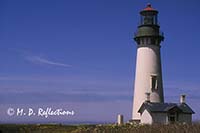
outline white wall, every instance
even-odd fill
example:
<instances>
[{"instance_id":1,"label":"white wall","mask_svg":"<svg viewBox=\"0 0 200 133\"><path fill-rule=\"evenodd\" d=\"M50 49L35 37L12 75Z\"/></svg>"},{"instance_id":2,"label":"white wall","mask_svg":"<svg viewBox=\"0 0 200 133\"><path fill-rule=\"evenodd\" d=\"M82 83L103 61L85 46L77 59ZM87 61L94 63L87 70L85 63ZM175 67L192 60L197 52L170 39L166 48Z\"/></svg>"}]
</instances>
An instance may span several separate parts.
<instances>
[{"instance_id":1,"label":"white wall","mask_svg":"<svg viewBox=\"0 0 200 133\"><path fill-rule=\"evenodd\" d=\"M141 123L144 124L149 124L158 123L167 124L168 122L168 114L166 113L151 113L151 114L146 110L142 113L141 118ZM192 115L190 114L178 114L178 121L176 122L187 123L191 123L192 121Z\"/></svg>"},{"instance_id":2,"label":"white wall","mask_svg":"<svg viewBox=\"0 0 200 133\"><path fill-rule=\"evenodd\" d=\"M163 124L167 123L168 119L167 113L153 113L151 114L153 119L153 123L163 123Z\"/></svg>"},{"instance_id":3,"label":"white wall","mask_svg":"<svg viewBox=\"0 0 200 133\"><path fill-rule=\"evenodd\" d=\"M152 45L148 45L148 47L141 47L137 49L137 55L135 79L134 90L134 94L133 113L133 119L140 119L140 115L138 112L139 109L144 101L145 101L146 97L145 93L148 92L150 92L151 93L150 98L151 102L164 102L163 91L162 75L161 62L160 53L160 49L158 46ZM151 75L157 75L158 83L158 88L156 91L152 91L150 85L150 81Z\"/></svg>"},{"instance_id":4,"label":"white wall","mask_svg":"<svg viewBox=\"0 0 200 133\"><path fill-rule=\"evenodd\" d=\"M144 124L152 124L153 122L152 117L148 111L146 110L145 109L141 116L141 123Z\"/></svg>"},{"instance_id":5,"label":"white wall","mask_svg":"<svg viewBox=\"0 0 200 133\"><path fill-rule=\"evenodd\" d=\"M178 117L178 121L181 122L191 123L192 121L192 115L190 114L179 114Z\"/></svg>"}]
</instances>

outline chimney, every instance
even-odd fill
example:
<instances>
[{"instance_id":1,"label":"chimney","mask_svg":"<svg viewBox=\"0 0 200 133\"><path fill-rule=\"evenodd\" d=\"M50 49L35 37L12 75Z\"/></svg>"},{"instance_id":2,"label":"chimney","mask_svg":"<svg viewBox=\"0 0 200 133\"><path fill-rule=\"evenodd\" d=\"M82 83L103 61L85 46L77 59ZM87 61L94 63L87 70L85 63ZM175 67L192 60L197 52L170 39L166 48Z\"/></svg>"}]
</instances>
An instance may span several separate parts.
<instances>
[{"instance_id":1,"label":"chimney","mask_svg":"<svg viewBox=\"0 0 200 133\"><path fill-rule=\"evenodd\" d=\"M146 98L145 102L150 102L150 93L146 92L145 95L146 93Z\"/></svg>"},{"instance_id":2,"label":"chimney","mask_svg":"<svg viewBox=\"0 0 200 133\"><path fill-rule=\"evenodd\" d=\"M180 100L181 105L182 104L186 102L185 101L186 95L182 94L184 95L181 95Z\"/></svg>"}]
</instances>

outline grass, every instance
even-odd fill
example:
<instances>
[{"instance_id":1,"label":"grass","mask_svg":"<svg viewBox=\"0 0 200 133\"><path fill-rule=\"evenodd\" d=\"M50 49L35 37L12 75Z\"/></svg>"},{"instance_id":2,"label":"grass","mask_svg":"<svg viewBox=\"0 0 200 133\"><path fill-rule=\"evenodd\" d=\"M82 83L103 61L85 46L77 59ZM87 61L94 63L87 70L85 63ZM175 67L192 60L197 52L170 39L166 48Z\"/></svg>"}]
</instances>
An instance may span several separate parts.
<instances>
[{"instance_id":1,"label":"grass","mask_svg":"<svg viewBox=\"0 0 200 133\"><path fill-rule=\"evenodd\" d=\"M175 124L163 125L159 124L149 125L128 125L130 124L119 126L110 124L104 125L57 125L44 125L46 124L40 125L0 125L0 133L200 133L200 124L196 123L194 124Z\"/></svg>"}]
</instances>

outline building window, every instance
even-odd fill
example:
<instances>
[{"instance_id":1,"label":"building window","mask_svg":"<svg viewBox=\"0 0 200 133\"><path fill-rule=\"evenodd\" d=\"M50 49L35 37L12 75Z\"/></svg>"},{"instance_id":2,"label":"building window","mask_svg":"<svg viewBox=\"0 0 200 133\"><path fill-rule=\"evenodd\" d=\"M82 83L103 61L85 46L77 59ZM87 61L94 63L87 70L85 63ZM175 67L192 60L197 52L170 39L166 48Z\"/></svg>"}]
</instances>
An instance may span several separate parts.
<instances>
[{"instance_id":1,"label":"building window","mask_svg":"<svg viewBox=\"0 0 200 133\"><path fill-rule=\"evenodd\" d=\"M171 122L175 122L175 113L170 113L169 118L170 123Z\"/></svg>"},{"instance_id":2,"label":"building window","mask_svg":"<svg viewBox=\"0 0 200 133\"><path fill-rule=\"evenodd\" d=\"M158 89L158 80L156 75L151 75L151 82L150 80L151 85L151 89Z\"/></svg>"},{"instance_id":3,"label":"building window","mask_svg":"<svg viewBox=\"0 0 200 133\"><path fill-rule=\"evenodd\" d=\"M171 123L173 123L179 120L177 118L177 113L169 113L168 117L168 121Z\"/></svg>"}]
</instances>

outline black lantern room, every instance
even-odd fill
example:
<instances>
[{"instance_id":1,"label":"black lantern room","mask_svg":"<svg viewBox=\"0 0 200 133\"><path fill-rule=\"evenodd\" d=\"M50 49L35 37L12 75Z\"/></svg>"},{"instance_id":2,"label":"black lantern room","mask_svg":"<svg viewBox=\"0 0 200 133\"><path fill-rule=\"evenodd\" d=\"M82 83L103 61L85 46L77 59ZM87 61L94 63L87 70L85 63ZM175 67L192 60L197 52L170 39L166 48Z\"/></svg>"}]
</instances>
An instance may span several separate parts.
<instances>
[{"instance_id":1,"label":"black lantern room","mask_svg":"<svg viewBox=\"0 0 200 133\"><path fill-rule=\"evenodd\" d=\"M149 5L148 3L147 7L140 12L141 19L138 28L137 32L135 34L134 40L137 42L138 46L142 46L153 45L160 46L160 42L164 40L164 36L162 32L160 32L160 27L158 23L158 11L152 8L150 3Z\"/></svg>"}]
</instances>

